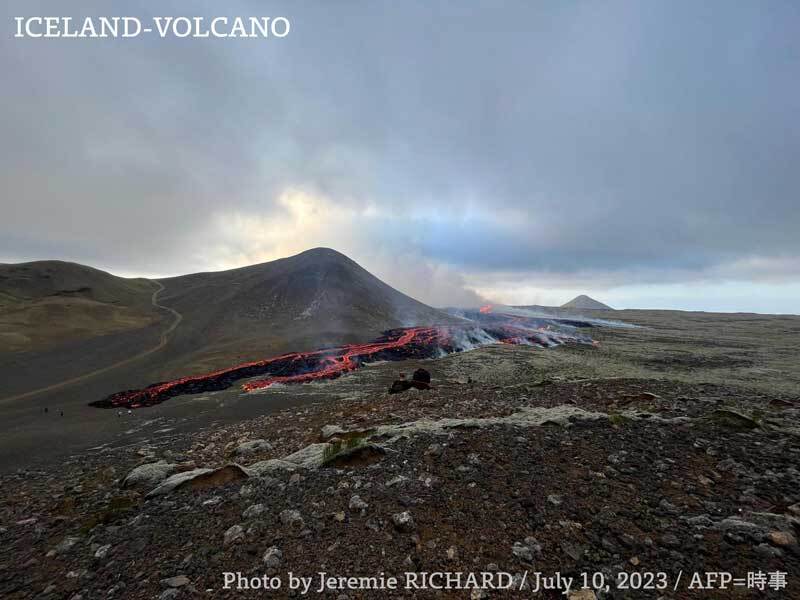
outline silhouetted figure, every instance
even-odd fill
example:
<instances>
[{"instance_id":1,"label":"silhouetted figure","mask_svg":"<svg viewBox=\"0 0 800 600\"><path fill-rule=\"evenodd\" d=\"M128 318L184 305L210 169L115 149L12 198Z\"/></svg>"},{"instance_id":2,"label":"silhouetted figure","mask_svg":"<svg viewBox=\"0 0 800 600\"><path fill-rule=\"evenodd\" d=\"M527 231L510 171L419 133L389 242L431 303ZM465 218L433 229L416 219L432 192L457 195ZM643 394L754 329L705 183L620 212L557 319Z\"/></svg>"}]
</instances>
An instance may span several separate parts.
<instances>
[{"instance_id":1,"label":"silhouetted figure","mask_svg":"<svg viewBox=\"0 0 800 600\"><path fill-rule=\"evenodd\" d=\"M48 407L45 407L44 410L45 413L48 413Z\"/></svg>"},{"instance_id":2,"label":"silhouetted figure","mask_svg":"<svg viewBox=\"0 0 800 600\"><path fill-rule=\"evenodd\" d=\"M64 413L62 409L60 412L60 416L63 417L64 415Z\"/></svg>"}]
</instances>

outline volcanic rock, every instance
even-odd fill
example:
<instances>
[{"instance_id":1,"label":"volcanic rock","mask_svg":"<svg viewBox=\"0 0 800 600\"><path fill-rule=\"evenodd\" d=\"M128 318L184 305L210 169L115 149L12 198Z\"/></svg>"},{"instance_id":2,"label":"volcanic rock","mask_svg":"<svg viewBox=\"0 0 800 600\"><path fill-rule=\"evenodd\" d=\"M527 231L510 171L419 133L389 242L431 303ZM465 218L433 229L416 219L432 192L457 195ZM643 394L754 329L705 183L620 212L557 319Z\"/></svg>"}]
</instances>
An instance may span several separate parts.
<instances>
[{"instance_id":1,"label":"volcanic rock","mask_svg":"<svg viewBox=\"0 0 800 600\"><path fill-rule=\"evenodd\" d=\"M583 589L576 591L569 593L568 600L596 600L597 597L594 591L589 589Z\"/></svg>"},{"instance_id":2,"label":"volcanic rock","mask_svg":"<svg viewBox=\"0 0 800 600\"><path fill-rule=\"evenodd\" d=\"M80 537L71 536L67 536L56 546L52 552L54 554L64 554L71 550L80 540Z\"/></svg>"},{"instance_id":3,"label":"volcanic rock","mask_svg":"<svg viewBox=\"0 0 800 600\"><path fill-rule=\"evenodd\" d=\"M266 452L272 450L272 445L265 440L260 439L245 442L236 447L233 453L240 456L243 455L250 455L262 452Z\"/></svg>"},{"instance_id":4,"label":"volcanic rock","mask_svg":"<svg viewBox=\"0 0 800 600\"><path fill-rule=\"evenodd\" d=\"M244 538L244 530L242 526L237 524L229 528L225 533L223 542L224 546L228 546L232 544L241 542Z\"/></svg>"},{"instance_id":5,"label":"volcanic rock","mask_svg":"<svg viewBox=\"0 0 800 600\"><path fill-rule=\"evenodd\" d=\"M245 510L241 516L245 519L251 519L256 517L264 513L266 510L265 504L259 504L261 503L252 505Z\"/></svg>"},{"instance_id":6,"label":"volcanic rock","mask_svg":"<svg viewBox=\"0 0 800 600\"><path fill-rule=\"evenodd\" d=\"M128 473L122 482L122 487L128 488L137 487L148 487L156 485L179 470L179 465L162 460L157 462L144 464L137 467Z\"/></svg>"},{"instance_id":7,"label":"volcanic rock","mask_svg":"<svg viewBox=\"0 0 800 600\"><path fill-rule=\"evenodd\" d=\"M531 549L527 546L519 542L515 542L512 548L512 554L523 561L531 563L533 560L533 553Z\"/></svg>"},{"instance_id":8,"label":"volcanic rock","mask_svg":"<svg viewBox=\"0 0 800 600\"><path fill-rule=\"evenodd\" d=\"M377 463L382 460L387 451L385 447L372 443L362 443L350 448L345 448L326 460L325 466L336 468L364 466Z\"/></svg>"},{"instance_id":9,"label":"volcanic rock","mask_svg":"<svg viewBox=\"0 0 800 600\"><path fill-rule=\"evenodd\" d=\"M715 410L711 415L711 419L716 423L727 428L739 430L747 430L759 427L759 423L750 417L734 410L725 408Z\"/></svg>"},{"instance_id":10,"label":"volcanic rock","mask_svg":"<svg viewBox=\"0 0 800 600\"><path fill-rule=\"evenodd\" d=\"M185 472L177 473L168 478L148 494L147 498L163 495L183 487L190 487L194 489L198 489L223 486L228 483L249 477L248 471L236 464L231 464L217 469L200 468Z\"/></svg>"},{"instance_id":11,"label":"volcanic rock","mask_svg":"<svg viewBox=\"0 0 800 600\"><path fill-rule=\"evenodd\" d=\"M345 430L341 427L337 425L325 425L321 430L321 435L322 439L326 440L334 436L339 434L344 433Z\"/></svg>"},{"instance_id":12,"label":"volcanic rock","mask_svg":"<svg viewBox=\"0 0 800 600\"><path fill-rule=\"evenodd\" d=\"M783 531L773 531L767 534L767 540L775 546L786 547L797 545L797 541L794 536L787 532Z\"/></svg>"},{"instance_id":13,"label":"volcanic rock","mask_svg":"<svg viewBox=\"0 0 800 600\"><path fill-rule=\"evenodd\" d=\"M365 510L368 508L369 504L363 500L357 495L353 495L350 500L349 505L350 510Z\"/></svg>"},{"instance_id":14,"label":"volcanic rock","mask_svg":"<svg viewBox=\"0 0 800 600\"><path fill-rule=\"evenodd\" d=\"M412 380L400 379L394 381L389 390L390 395L403 392L413 388L420 390L426 390L430 388L430 386L427 382Z\"/></svg>"},{"instance_id":15,"label":"volcanic rock","mask_svg":"<svg viewBox=\"0 0 800 600\"><path fill-rule=\"evenodd\" d=\"M163 579L160 582L164 585L170 588L176 588L184 586L189 583L189 579L184 575L181 575Z\"/></svg>"},{"instance_id":16,"label":"volcanic rock","mask_svg":"<svg viewBox=\"0 0 800 600\"><path fill-rule=\"evenodd\" d=\"M276 568L280 566L282 560L283 554L281 550L277 546L272 546L264 553L263 557L263 561L264 565L268 568Z\"/></svg>"},{"instance_id":17,"label":"volcanic rock","mask_svg":"<svg viewBox=\"0 0 800 600\"><path fill-rule=\"evenodd\" d=\"M414 530L415 526L415 523L412 516L407 510L401 513L396 513L392 515L392 521L394 526L398 531L406 533Z\"/></svg>"},{"instance_id":18,"label":"volcanic rock","mask_svg":"<svg viewBox=\"0 0 800 600\"><path fill-rule=\"evenodd\" d=\"M420 368L413 372L412 379L414 381L421 382L425 383L430 384L431 380L431 375L426 369Z\"/></svg>"},{"instance_id":19,"label":"volcanic rock","mask_svg":"<svg viewBox=\"0 0 800 600\"><path fill-rule=\"evenodd\" d=\"M298 468L297 464L292 463L279 459L271 459L248 465L247 470L255 476L262 478L268 476L269 474L281 471L292 471Z\"/></svg>"},{"instance_id":20,"label":"volcanic rock","mask_svg":"<svg viewBox=\"0 0 800 600\"><path fill-rule=\"evenodd\" d=\"M302 528L304 524L304 521L299 511L295 510L288 509L281 512L279 517L281 522L286 526L298 528Z\"/></svg>"}]
</instances>

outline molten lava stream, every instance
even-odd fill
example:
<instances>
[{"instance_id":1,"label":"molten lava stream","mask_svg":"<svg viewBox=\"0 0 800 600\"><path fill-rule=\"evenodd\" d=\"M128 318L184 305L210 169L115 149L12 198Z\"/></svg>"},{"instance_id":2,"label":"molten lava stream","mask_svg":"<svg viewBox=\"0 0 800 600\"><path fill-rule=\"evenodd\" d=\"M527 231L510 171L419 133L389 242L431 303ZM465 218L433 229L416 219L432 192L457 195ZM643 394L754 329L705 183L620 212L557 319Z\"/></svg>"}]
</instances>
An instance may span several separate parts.
<instances>
[{"instance_id":1,"label":"molten lava stream","mask_svg":"<svg viewBox=\"0 0 800 600\"><path fill-rule=\"evenodd\" d=\"M433 342L439 337L437 328L410 328L403 331L397 339L380 342L344 346L342 357L330 357L323 368L317 371L287 376L275 376L243 384L242 389L247 392L266 388L277 383L302 383L320 379L327 379L337 377L342 374L357 369L365 359L372 357L381 352L406 346L413 341L418 341L424 344L429 344Z\"/></svg>"},{"instance_id":2,"label":"molten lava stream","mask_svg":"<svg viewBox=\"0 0 800 600\"><path fill-rule=\"evenodd\" d=\"M242 384L242 389L247 392L265 389L277 383L292 384L334 378L357 369L364 363L382 360L425 359L465 350L490 343L525 344L546 347L565 342L592 343L589 339L571 334L522 326L515 321L478 327L474 324L436 327L418 327L390 330L374 342L303 352L289 353L258 361L250 362L200 375L185 377L170 381L154 384L143 389L118 392L91 404L96 407L109 408L121 407L134 408L154 405L175 396L227 389L239 380L260 377ZM492 314L492 322L499 319Z\"/></svg>"}]
</instances>

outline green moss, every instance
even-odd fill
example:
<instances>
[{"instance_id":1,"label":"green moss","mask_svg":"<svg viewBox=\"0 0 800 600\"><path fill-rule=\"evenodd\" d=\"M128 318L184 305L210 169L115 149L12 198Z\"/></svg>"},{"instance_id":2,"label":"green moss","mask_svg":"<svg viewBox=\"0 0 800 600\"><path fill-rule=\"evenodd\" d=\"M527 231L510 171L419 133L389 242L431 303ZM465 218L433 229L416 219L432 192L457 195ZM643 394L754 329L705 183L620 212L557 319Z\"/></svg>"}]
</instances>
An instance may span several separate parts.
<instances>
[{"instance_id":1,"label":"green moss","mask_svg":"<svg viewBox=\"0 0 800 600\"><path fill-rule=\"evenodd\" d=\"M630 421L630 419L618 413L609 413L608 418L611 424L615 427L620 427L624 424Z\"/></svg>"},{"instance_id":2,"label":"green moss","mask_svg":"<svg viewBox=\"0 0 800 600\"><path fill-rule=\"evenodd\" d=\"M326 466L341 456L363 445L366 441L366 436L354 436L341 440L341 439L331 443L326 449L323 456L322 466Z\"/></svg>"}]
</instances>

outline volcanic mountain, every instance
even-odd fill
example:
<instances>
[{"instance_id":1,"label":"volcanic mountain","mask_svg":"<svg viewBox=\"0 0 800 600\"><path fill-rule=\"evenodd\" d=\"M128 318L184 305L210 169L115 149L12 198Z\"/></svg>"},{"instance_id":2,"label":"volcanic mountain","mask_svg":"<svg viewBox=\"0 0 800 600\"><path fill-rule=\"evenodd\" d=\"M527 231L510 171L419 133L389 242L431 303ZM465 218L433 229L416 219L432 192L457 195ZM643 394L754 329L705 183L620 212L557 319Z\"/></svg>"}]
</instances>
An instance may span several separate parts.
<instances>
[{"instance_id":1,"label":"volcanic mountain","mask_svg":"<svg viewBox=\"0 0 800 600\"><path fill-rule=\"evenodd\" d=\"M158 301L182 314L184 321L175 332L173 351L191 354L191 369L226 366L233 360L265 357L263 353L303 350L350 342L367 341L385 330L405 326L456 323L454 317L419 302L392 288L339 252L330 249L316 248L288 258L226 271L194 274L159 280L165 287Z\"/></svg>"},{"instance_id":2,"label":"volcanic mountain","mask_svg":"<svg viewBox=\"0 0 800 600\"><path fill-rule=\"evenodd\" d=\"M122 385L140 385L224 367L281 353L371 340L387 329L416 325L457 323L457 318L427 306L388 286L345 256L333 250L318 248L284 259L227 271L200 273L157 280L121 278L89 267L55 260L0 266L0 364L0 400L58 386L59 393L65 381L77 393L82 389L73 380L113 391Z\"/></svg>"},{"instance_id":3,"label":"volcanic mountain","mask_svg":"<svg viewBox=\"0 0 800 600\"><path fill-rule=\"evenodd\" d=\"M613 310L611 307L592 298L586 295L579 295L561 306L560 308L568 309L591 310Z\"/></svg>"}]
</instances>

